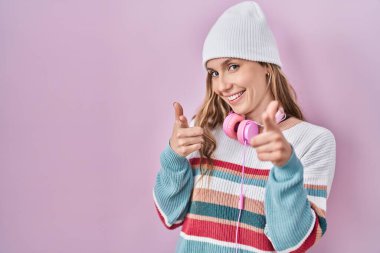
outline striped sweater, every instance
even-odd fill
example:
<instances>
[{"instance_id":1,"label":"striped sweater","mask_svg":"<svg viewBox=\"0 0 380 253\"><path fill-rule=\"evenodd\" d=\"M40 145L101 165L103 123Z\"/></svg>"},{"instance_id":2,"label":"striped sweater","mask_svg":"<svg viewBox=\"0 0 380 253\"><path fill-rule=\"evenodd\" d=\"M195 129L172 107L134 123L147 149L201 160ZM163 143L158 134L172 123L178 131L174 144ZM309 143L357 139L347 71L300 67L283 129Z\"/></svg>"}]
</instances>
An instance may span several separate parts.
<instances>
[{"instance_id":1,"label":"striped sweater","mask_svg":"<svg viewBox=\"0 0 380 253\"><path fill-rule=\"evenodd\" d=\"M317 242L323 235L327 229L326 214L326 204L333 180L335 168L336 145L334 135L327 129L304 121L300 122L282 131L284 136L292 146L292 155L286 164L281 167L274 166L271 162L260 161L253 147L243 145L225 135L220 126L212 130L217 144L213 159L214 163L212 173L198 180L201 174L200 167L207 167L200 159L198 150L183 158L172 150L168 143L160 156L161 167L157 175L153 191L153 197L158 214L164 225L170 230L182 225L179 239L176 246L176 252L181 253L203 252L214 253L234 252L236 225L239 212L238 205L244 148L246 153L245 164L244 190L245 200L239 227L239 252L304 252ZM194 119L189 125L194 126ZM294 117L285 121L290 122Z\"/></svg>"}]
</instances>

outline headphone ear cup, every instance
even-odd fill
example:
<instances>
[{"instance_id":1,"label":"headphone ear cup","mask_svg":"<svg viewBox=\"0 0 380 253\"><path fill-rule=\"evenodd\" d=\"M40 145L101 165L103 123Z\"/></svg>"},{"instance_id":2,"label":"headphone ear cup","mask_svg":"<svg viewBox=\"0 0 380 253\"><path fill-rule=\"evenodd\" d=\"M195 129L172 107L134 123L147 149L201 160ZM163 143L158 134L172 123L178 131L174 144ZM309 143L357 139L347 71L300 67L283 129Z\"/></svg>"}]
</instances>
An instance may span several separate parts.
<instances>
[{"instance_id":1,"label":"headphone ear cup","mask_svg":"<svg viewBox=\"0 0 380 253\"><path fill-rule=\"evenodd\" d=\"M223 130L227 136L228 136L233 139L237 139L237 129L238 131L237 124L238 126L240 122L244 120L244 117L238 114L234 113L230 113L225 119L223 123Z\"/></svg>"},{"instance_id":2,"label":"headphone ear cup","mask_svg":"<svg viewBox=\"0 0 380 253\"><path fill-rule=\"evenodd\" d=\"M275 117L276 123L278 123L284 118L285 112L284 114L284 110L281 106L278 111L276 113Z\"/></svg>"},{"instance_id":3,"label":"headphone ear cup","mask_svg":"<svg viewBox=\"0 0 380 253\"><path fill-rule=\"evenodd\" d=\"M247 142L248 145L250 141L254 136L255 136L259 134L259 128L257 124L254 121L250 120L243 120L239 125L237 134L237 138L240 143L244 145L246 140Z\"/></svg>"}]
</instances>

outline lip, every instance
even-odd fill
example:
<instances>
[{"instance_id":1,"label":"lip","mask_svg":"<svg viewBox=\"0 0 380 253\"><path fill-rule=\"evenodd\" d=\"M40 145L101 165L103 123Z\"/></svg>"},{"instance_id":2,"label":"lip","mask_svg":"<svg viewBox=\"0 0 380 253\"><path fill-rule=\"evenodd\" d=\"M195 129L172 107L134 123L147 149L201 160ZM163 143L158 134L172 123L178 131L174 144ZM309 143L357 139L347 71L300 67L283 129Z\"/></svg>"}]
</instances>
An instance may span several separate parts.
<instances>
[{"instance_id":1,"label":"lip","mask_svg":"<svg viewBox=\"0 0 380 253\"><path fill-rule=\"evenodd\" d=\"M241 96L236 99L232 101L228 100L228 97L227 100L231 105L233 104L236 104L237 103L241 100L245 93L245 92L244 90L242 95L239 95ZM238 93L240 93L239 91Z\"/></svg>"}]
</instances>

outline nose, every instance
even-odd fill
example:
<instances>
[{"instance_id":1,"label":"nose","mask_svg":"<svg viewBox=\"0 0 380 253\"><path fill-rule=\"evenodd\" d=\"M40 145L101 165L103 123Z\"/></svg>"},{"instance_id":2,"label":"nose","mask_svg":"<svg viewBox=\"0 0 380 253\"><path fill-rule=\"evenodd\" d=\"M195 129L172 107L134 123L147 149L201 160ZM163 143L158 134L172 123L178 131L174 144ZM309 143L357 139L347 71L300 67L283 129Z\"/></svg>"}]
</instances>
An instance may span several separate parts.
<instances>
[{"instance_id":1,"label":"nose","mask_svg":"<svg viewBox=\"0 0 380 253\"><path fill-rule=\"evenodd\" d=\"M218 81L217 80L216 89L217 91L222 94L225 93L233 87L232 81L228 79L230 78L226 78L226 76L221 76L220 74L220 77Z\"/></svg>"}]
</instances>

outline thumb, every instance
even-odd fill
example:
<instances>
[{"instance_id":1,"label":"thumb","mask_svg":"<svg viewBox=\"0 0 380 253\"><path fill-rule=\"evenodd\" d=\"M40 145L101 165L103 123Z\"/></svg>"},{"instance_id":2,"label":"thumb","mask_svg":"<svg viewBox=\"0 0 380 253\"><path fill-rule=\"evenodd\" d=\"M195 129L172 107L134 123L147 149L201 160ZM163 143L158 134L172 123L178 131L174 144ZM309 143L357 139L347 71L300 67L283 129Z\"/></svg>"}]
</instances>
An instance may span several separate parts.
<instances>
[{"instance_id":1,"label":"thumb","mask_svg":"<svg viewBox=\"0 0 380 253\"><path fill-rule=\"evenodd\" d=\"M277 130L278 128L277 124L276 123L275 115L278 109L279 103L278 105L278 101L271 101L266 110L262 115L262 121L264 125L264 132Z\"/></svg>"},{"instance_id":2,"label":"thumb","mask_svg":"<svg viewBox=\"0 0 380 253\"><path fill-rule=\"evenodd\" d=\"M187 119L183 114L181 117L180 115L180 126L184 128L188 128L189 126Z\"/></svg>"},{"instance_id":3,"label":"thumb","mask_svg":"<svg viewBox=\"0 0 380 253\"><path fill-rule=\"evenodd\" d=\"M189 127L186 117L183 114L183 109L180 103L176 102L174 102L173 105L175 112L175 123L180 127L186 128Z\"/></svg>"}]
</instances>

